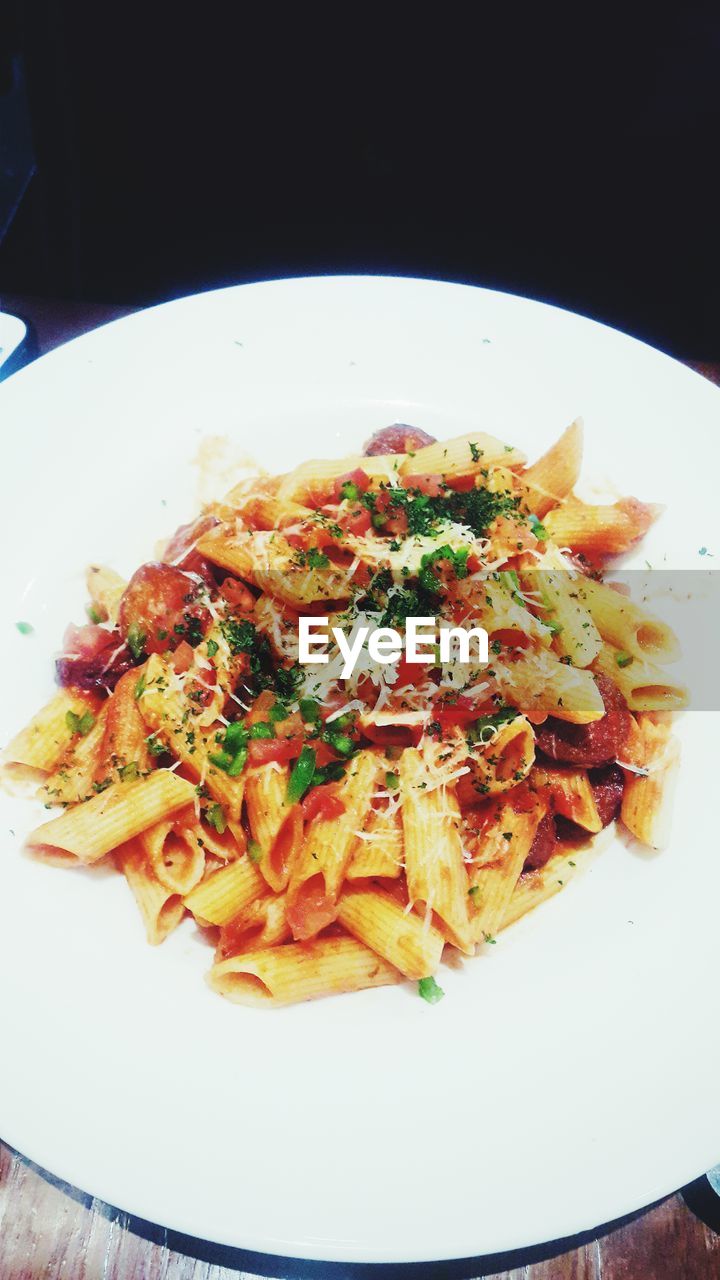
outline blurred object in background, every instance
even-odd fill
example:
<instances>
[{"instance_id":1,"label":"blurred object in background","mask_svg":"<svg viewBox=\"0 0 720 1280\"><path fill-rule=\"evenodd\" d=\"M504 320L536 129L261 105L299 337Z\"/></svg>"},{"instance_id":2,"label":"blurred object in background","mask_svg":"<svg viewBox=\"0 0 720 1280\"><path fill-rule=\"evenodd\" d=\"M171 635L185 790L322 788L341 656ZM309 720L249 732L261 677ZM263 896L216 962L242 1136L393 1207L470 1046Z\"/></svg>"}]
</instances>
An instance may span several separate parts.
<instances>
[{"instance_id":1,"label":"blurred object in background","mask_svg":"<svg viewBox=\"0 0 720 1280\"><path fill-rule=\"evenodd\" d=\"M0 248L0 290L131 305L157 301L201 288L274 276L346 271L414 274L462 280L547 299L626 329L684 358L720 360L720 277L715 162L720 128L717 69L720 52L720 17L677 9L674 17L588 16L553 21L545 9L498 23L482 6L472 24L457 10L444 20L390 7L348 10L222 5L195 9L187 19L182 7L148 6L118 10L83 3L24 6L16 0L17 45L24 58L38 171Z\"/></svg>"}]
</instances>

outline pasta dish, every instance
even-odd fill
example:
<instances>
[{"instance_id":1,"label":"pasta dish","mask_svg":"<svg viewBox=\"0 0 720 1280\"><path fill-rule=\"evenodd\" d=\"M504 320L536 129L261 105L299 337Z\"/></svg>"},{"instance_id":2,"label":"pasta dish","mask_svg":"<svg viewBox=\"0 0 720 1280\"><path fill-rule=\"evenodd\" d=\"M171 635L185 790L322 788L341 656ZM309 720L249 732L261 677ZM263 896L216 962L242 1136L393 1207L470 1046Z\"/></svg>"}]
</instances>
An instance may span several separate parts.
<instances>
[{"instance_id":1,"label":"pasta dish","mask_svg":"<svg viewBox=\"0 0 720 1280\"><path fill-rule=\"evenodd\" d=\"M357 456L304 463L282 476L257 473L174 534L158 559L141 565L127 582L108 567L88 569L89 622L68 628L57 664L58 692L4 750L6 774L32 779L45 806L60 810L30 834L27 845L46 859L92 864L112 859L135 896L149 943L160 943L190 914L216 948L208 985L239 1004L279 1004L411 980L430 1004L440 999L439 964L493 945L499 932L567 885L599 832L617 819L632 837L656 849L665 843L679 751L670 724L687 693L664 669L679 655L672 630L604 578L611 560L633 548L657 516L657 509L628 496L610 505L587 505L574 494L582 456L582 426L575 421L548 452L530 465L519 449L480 431L442 442L403 424L384 429ZM430 629L422 660L377 661L362 637L391 631L403 636L418 618ZM457 630L477 628L488 640L487 658L458 650ZM300 658L300 632L310 627L319 644L311 661ZM342 651L345 636L357 639L351 667Z\"/></svg>"}]
</instances>

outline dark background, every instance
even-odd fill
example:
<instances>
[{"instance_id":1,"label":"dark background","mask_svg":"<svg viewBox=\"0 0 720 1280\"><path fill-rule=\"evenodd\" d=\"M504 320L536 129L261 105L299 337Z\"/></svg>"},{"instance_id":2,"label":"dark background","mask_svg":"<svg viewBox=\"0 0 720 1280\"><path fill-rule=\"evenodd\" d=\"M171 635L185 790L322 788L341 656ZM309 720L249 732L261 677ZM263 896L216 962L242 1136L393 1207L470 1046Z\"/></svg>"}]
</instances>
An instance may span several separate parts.
<instances>
[{"instance_id":1,"label":"dark background","mask_svg":"<svg viewBox=\"0 0 720 1280\"><path fill-rule=\"evenodd\" d=\"M684 358L720 360L720 295L718 190L720 11L685 9L665 20L655 8L577 7L572 21L551 7L485 6L404 7L196 4L16 4L11 1L0 22L0 96L10 83L11 54L23 71L36 170L0 246L0 291L140 305L215 285L287 275L344 271L416 274L473 282L547 299L614 324Z\"/></svg>"}]
</instances>

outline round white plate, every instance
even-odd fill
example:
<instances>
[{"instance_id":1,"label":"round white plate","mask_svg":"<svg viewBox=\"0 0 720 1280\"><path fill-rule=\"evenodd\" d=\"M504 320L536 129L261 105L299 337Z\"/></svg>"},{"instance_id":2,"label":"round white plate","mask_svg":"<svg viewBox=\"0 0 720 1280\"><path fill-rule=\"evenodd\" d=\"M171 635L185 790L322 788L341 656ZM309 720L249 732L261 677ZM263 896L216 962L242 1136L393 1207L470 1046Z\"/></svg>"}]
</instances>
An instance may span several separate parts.
<instances>
[{"instance_id":1,"label":"round white plate","mask_svg":"<svg viewBox=\"0 0 720 1280\"><path fill-rule=\"evenodd\" d=\"M580 1231L634 1210L699 1175L720 1158L720 1026L715 997L720 966L720 871L710 775L717 749L718 716L691 712L682 726L684 762L671 849L656 857L614 841L567 890L502 936L489 953L441 977L447 998L431 1008L407 985L276 1011L240 1009L211 994L202 981L212 955L189 921L159 949L148 948L126 884L110 871L53 869L21 855L22 838L39 817L31 805L1 796L0 925L0 1136L51 1172L120 1208L176 1230L230 1245L315 1259L406 1261L456 1257L516 1248ZM83 566L100 559L127 573L194 509L198 475L191 463L203 435L223 436L276 471L308 457L354 451L374 429L400 419L446 437L478 426L537 454L579 413L586 419L588 475L614 476L619 490L668 505L641 554L652 562L697 568L700 546L720 551L715 511L720 461L720 396L710 384L654 350L588 320L520 298L442 283L382 278L323 278L253 285L192 297L124 319L56 350L0 387L4 572L0 626L3 680L0 739L5 742L52 690L52 659L67 619L83 620ZM16 620L32 622L34 635L20 635Z\"/></svg>"}]
</instances>

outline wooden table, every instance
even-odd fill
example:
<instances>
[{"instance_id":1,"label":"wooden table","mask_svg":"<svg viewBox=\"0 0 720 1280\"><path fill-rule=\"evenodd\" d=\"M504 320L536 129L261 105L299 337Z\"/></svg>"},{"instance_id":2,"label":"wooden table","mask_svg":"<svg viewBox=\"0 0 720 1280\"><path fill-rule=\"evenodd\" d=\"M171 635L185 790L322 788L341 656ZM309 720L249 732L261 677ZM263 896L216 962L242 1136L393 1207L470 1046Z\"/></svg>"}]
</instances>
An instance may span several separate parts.
<instances>
[{"instance_id":1,"label":"wooden table","mask_svg":"<svg viewBox=\"0 0 720 1280\"><path fill-rule=\"evenodd\" d=\"M369 1267L337 1268L311 1263L288 1263L262 1256L242 1254L168 1232L140 1221L63 1185L0 1142L0 1280L146 1280L236 1280L240 1276L274 1276L333 1277L379 1274ZM584 1237L501 1258L424 1266L420 1269L383 1268L387 1277L412 1274L424 1279L483 1276L509 1280L720 1280L720 1202L704 1178L690 1187L636 1216ZM129 313L127 308L4 296L0 300L3 309L14 311L33 324L41 353L93 327ZM720 384L720 365L696 365L699 371Z\"/></svg>"}]
</instances>

